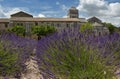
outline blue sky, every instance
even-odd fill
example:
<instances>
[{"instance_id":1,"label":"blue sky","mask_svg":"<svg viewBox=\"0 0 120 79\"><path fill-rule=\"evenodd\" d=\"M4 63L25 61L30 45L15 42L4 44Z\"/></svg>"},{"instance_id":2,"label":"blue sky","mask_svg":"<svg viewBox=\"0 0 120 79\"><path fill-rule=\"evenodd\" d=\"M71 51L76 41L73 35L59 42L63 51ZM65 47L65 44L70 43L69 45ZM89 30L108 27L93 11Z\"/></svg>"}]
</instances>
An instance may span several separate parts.
<instances>
[{"instance_id":1,"label":"blue sky","mask_svg":"<svg viewBox=\"0 0 120 79\"><path fill-rule=\"evenodd\" d=\"M102 20L108 22L112 22L114 25L119 26L120 26L120 0L0 0L0 17L4 18L9 17L10 17L10 15L17 12L22 10L23 11L27 12L35 16L36 17L66 17L68 9L72 6L75 6L79 11L79 17L86 18L93 17L91 16L96 16L100 18Z\"/></svg>"},{"instance_id":2,"label":"blue sky","mask_svg":"<svg viewBox=\"0 0 120 79\"><path fill-rule=\"evenodd\" d=\"M77 6L79 4L79 0L1 0L0 5L2 5L2 7L7 8L9 7L14 8L16 7L22 9L20 10L24 10L36 16L40 13L46 15L46 17L64 17L62 16L66 15L68 8L70 8L72 6Z\"/></svg>"}]
</instances>

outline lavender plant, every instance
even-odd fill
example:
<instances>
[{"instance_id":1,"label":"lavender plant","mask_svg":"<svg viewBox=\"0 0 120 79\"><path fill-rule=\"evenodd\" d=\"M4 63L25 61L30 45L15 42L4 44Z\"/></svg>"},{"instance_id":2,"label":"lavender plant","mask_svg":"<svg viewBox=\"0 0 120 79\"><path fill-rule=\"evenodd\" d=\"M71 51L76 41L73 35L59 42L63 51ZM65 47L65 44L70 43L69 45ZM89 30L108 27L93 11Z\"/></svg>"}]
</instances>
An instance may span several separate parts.
<instances>
[{"instance_id":1,"label":"lavender plant","mask_svg":"<svg viewBox=\"0 0 120 79\"><path fill-rule=\"evenodd\" d=\"M38 43L36 54L37 59L39 67L40 70L42 75L47 79L49 78L58 79L113 79L114 76L115 78L115 69L119 66L120 54L119 56L120 50L120 42L119 44L120 39L120 35L117 34L102 36L95 37L94 33L89 35L84 34L79 32L78 28L68 28L51 36L47 36L47 37L41 39Z\"/></svg>"},{"instance_id":2,"label":"lavender plant","mask_svg":"<svg viewBox=\"0 0 120 79\"><path fill-rule=\"evenodd\" d=\"M101 54L102 56L100 57L104 58L107 64L116 66L116 67L119 67L120 53L120 34L116 33L111 34L113 35L100 36L94 39L95 42L93 43L96 44L97 49L98 47L99 53L103 53ZM115 65L119 65L117 66Z\"/></svg>"},{"instance_id":3,"label":"lavender plant","mask_svg":"<svg viewBox=\"0 0 120 79\"><path fill-rule=\"evenodd\" d=\"M34 47L35 49L35 44L36 44L35 40L25 38L17 36L13 34L7 33L7 34L5 33L1 35L0 38L0 45L1 43L0 48L0 75L3 76L13 76L17 78L21 76L21 73L25 71L26 70L26 66L25 64L28 59L29 61L30 56L33 51Z\"/></svg>"}]
</instances>

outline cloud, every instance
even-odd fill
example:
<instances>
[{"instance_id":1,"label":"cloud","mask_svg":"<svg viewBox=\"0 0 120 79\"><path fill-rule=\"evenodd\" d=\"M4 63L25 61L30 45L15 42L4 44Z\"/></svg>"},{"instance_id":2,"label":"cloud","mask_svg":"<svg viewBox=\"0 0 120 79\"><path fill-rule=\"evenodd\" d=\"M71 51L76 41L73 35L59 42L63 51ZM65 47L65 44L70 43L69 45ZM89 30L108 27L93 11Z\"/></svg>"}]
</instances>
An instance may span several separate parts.
<instances>
[{"instance_id":1,"label":"cloud","mask_svg":"<svg viewBox=\"0 0 120 79\"><path fill-rule=\"evenodd\" d=\"M56 2L56 5L60 5L60 2Z\"/></svg>"},{"instance_id":2,"label":"cloud","mask_svg":"<svg viewBox=\"0 0 120 79\"><path fill-rule=\"evenodd\" d=\"M56 17L60 17L61 16L60 13L62 14L63 11L57 11L49 10L47 11L43 11L39 13L46 15L44 16L47 17L51 17L49 18Z\"/></svg>"},{"instance_id":3,"label":"cloud","mask_svg":"<svg viewBox=\"0 0 120 79\"><path fill-rule=\"evenodd\" d=\"M0 5L0 18L10 18L10 15L16 13L20 11L29 11L25 8L18 8L16 7L12 8L8 7L4 7Z\"/></svg>"},{"instance_id":4,"label":"cloud","mask_svg":"<svg viewBox=\"0 0 120 79\"><path fill-rule=\"evenodd\" d=\"M40 13L47 14L56 14L60 12L58 11L46 10L48 11L43 11Z\"/></svg>"},{"instance_id":5,"label":"cloud","mask_svg":"<svg viewBox=\"0 0 120 79\"><path fill-rule=\"evenodd\" d=\"M6 12L8 13L4 13L5 17L10 17L10 15L16 13L20 11L23 11L19 8L13 8L10 10Z\"/></svg>"},{"instance_id":6,"label":"cloud","mask_svg":"<svg viewBox=\"0 0 120 79\"><path fill-rule=\"evenodd\" d=\"M31 3L33 1L27 0L21 0L22 2L27 3Z\"/></svg>"},{"instance_id":7,"label":"cloud","mask_svg":"<svg viewBox=\"0 0 120 79\"><path fill-rule=\"evenodd\" d=\"M65 11L69 9L68 8L67 6L63 4L62 6L61 4L61 9Z\"/></svg>"},{"instance_id":8,"label":"cloud","mask_svg":"<svg viewBox=\"0 0 120 79\"><path fill-rule=\"evenodd\" d=\"M4 12L1 5L0 6L0 17L5 16L4 13Z\"/></svg>"},{"instance_id":9,"label":"cloud","mask_svg":"<svg viewBox=\"0 0 120 79\"><path fill-rule=\"evenodd\" d=\"M68 16L66 15L64 16L62 17L64 18L68 18Z\"/></svg>"},{"instance_id":10,"label":"cloud","mask_svg":"<svg viewBox=\"0 0 120 79\"><path fill-rule=\"evenodd\" d=\"M96 16L103 20L104 21L110 22L113 23L113 24L118 26L119 25L120 27L120 21L119 23L120 19L120 10L119 6L120 8L120 3L119 2L111 3L106 2L108 1L102 0L79 0L79 6L78 4L77 9L79 9L80 13L84 14L86 17Z\"/></svg>"},{"instance_id":11,"label":"cloud","mask_svg":"<svg viewBox=\"0 0 120 79\"><path fill-rule=\"evenodd\" d=\"M0 1L4 1L5 0L0 0Z\"/></svg>"},{"instance_id":12,"label":"cloud","mask_svg":"<svg viewBox=\"0 0 120 79\"><path fill-rule=\"evenodd\" d=\"M47 17L43 14L38 14L38 17Z\"/></svg>"},{"instance_id":13,"label":"cloud","mask_svg":"<svg viewBox=\"0 0 120 79\"><path fill-rule=\"evenodd\" d=\"M40 6L40 9L43 10L48 10L52 8L51 6L47 5L43 6Z\"/></svg>"},{"instance_id":14,"label":"cloud","mask_svg":"<svg viewBox=\"0 0 120 79\"><path fill-rule=\"evenodd\" d=\"M101 17L102 21L105 22L111 23L119 27L120 27L120 17Z\"/></svg>"}]
</instances>

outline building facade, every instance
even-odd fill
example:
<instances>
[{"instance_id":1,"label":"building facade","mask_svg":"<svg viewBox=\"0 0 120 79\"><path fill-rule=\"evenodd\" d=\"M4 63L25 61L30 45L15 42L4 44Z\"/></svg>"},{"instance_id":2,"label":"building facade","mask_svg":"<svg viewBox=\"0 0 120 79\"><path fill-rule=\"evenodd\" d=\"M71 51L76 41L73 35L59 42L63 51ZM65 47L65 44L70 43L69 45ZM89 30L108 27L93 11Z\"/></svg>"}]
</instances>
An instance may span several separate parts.
<instances>
[{"instance_id":1,"label":"building facade","mask_svg":"<svg viewBox=\"0 0 120 79\"><path fill-rule=\"evenodd\" d=\"M74 27L79 26L83 23L88 22L84 19L86 18L79 18L78 10L74 7L71 7L68 12L68 17L66 18L35 18L30 14L23 12L22 11L14 14L12 14L10 18L3 18L5 19L1 18L0 21L0 30L4 30L8 27L12 27L17 25L24 26L26 28L26 32L30 31L30 28L33 26L46 25L50 26L54 26L58 28L58 29L66 27Z\"/></svg>"},{"instance_id":2,"label":"building facade","mask_svg":"<svg viewBox=\"0 0 120 79\"><path fill-rule=\"evenodd\" d=\"M95 29L93 30L97 33L101 34L105 33L109 33L109 32L108 28L107 28L102 25L102 21L95 17L93 17L87 20L84 18L79 18L79 14L78 10L74 7L72 7L68 10L68 14L67 16L69 17L65 18L34 18L32 15L21 11L17 13L13 14L12 14L10 18L0 18L0 31L4 31L5 29L9 27L13 27L19 25L17 26L22 26L26 28L26 32L30 32L32 26L41 26L39 25L54 26L58 28L56 29L59 29L67 27L75 27L79 26L78 27L82 25L84 23L88 22L92 23Z\"/></svg>"},{"instance_id":3,"label":"building facade","mask_svg":"<svg viewBox=\"0 0 120 79\"><path fill-rule=\"evenodd\" d=\"M97 36L98 35L104 35L109 34L109 29L103 24L101 20L96 17L91 17L93 18L89 18L87 21L90 23L92 23L93 27L94 30L93 30Z\"/></svg>"}]
</instances>

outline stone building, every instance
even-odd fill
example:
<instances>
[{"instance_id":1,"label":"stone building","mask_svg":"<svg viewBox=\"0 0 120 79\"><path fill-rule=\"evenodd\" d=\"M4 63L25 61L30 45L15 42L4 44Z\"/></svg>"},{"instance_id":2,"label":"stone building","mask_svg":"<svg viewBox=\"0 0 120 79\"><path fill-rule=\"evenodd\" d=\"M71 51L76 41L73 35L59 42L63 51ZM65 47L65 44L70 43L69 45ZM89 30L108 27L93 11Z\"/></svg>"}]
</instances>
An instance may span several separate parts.
<instances>
[{"instance_id":1,"label":"stone building","mask_svg":"<svg viewBox=\"0 0 120 79\"><path fill-rule=\"evenodd\" d=\"M93 22L94 31L96 35L104 35L109 34L109 29L105 26L102 24L95 22L94 24Z\"/></svg>"},{"instance_id":2,"label":"stone building","mask_svg":"<svg viewBox=\"0 0 120 79\"><path fill-rule=\"evenodd\" d=\"M68 18L79 18L79 12L78 11L75 7L71 7L68 12Z\"/></svg>"},{"instance_id":3,"label":"stone building","mask_svg":"<svg viewBox=\"0 0 120 79\"><path fill-rule=\"evenodd\" d=\"M95 23L96 22L101 24L103 22L101 20L94 16L94 17L89 18L87 21L91 23Z\"/></svg>"},{"instance_id":4,"label":"stone building","mask_svg":"<svg viewBox=\"0 0 120 79\"><path fill-rule=\"evenodd\" d=\"M6 19L0 18L0 30L4 30L8 27L12 27L17 25L24 26L26 28L26 32L29 32L32 26L45 25L54 26L58 28L58 29L66 27L74 27L79 26L83 23L88 22L84 19L86 18L79 18L78 10L74 7L71 7L68 12L68 17L66 18L34 18L32 15L21 11L17 13L13 14L12 14L10 18L4 18Z\"/></svg>"},{"instance_id":5,"label":"stone building","mask_svg":"<svg viewBox=\"0 0 120 79\"><path fill-rule=\"evenodd\" d=\"M29 33L31 31L31 27L34 26L44 25L49 26L54 26L58 28L56 29L59 29L67 27L75 27L80 26L84 23L88 22L92 23L94 27L94 31L98 34L104 34L109 33L108 27L107 29L102 23L102 21L95 17L93 17L87 20L84 18L79 18L79 14L78 10L74 7L72 7L68 10L68 14L67 16L69 17L65 18L36 18L32 16L32 15L22 11L18 12L19 13L12 14L10 18L0 18L0 31L4 31L7 27L13 27L17 25L22 26L24 26L26 29L26 33Z\"/></svg>"},{"instance_id":6,"label":"stone building","mask_svg":"<svg viewBox=\"0 0 120 79\"><path fill-rule=\"evenodd\" d=\"M90 23L92 23L94 31L96 34L97 35L104 35L109 34L109 29L103 24L101 20L96 17L91 17L93 18L89 18L87 21Z\"/></svg>"}]
</instances>

